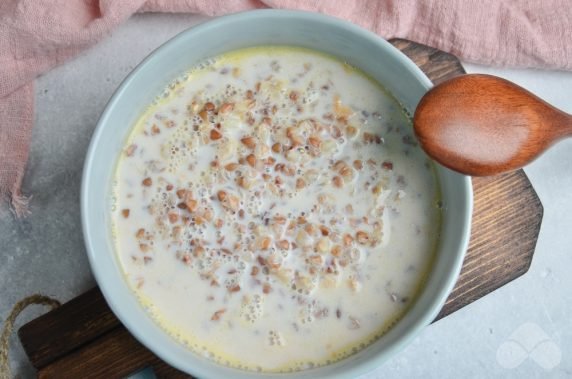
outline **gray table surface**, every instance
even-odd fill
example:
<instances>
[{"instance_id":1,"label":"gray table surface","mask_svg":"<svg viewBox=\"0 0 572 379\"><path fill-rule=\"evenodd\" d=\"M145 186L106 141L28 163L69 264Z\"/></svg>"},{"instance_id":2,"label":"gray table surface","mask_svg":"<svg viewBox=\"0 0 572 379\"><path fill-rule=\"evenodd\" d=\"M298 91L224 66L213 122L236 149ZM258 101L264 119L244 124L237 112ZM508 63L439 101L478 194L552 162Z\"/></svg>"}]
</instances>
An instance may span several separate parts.
<instances>
[{"instance_id":1,"label":"gray table surface","mask_svg":"<svg viewBox=\"0 0 572 379\"><path fill-rule=\"evenodd\" d=\"M130 70L155 48L175 34L206 18L192 15L148 15L135 16L115 31L105 40L76 59L51 71L36 81L36 115L30 157L24 182L24 193L33 194L32 215L23 220L16 221L5 205L0 208L0 322L4 321L12 305L22 297L39 292L67 301L95 285L84 250L79 213L79 190L83 161L90 138L99 115L113 91ZM526 275L429 327L407 348L366 378L414 377L435 378L476 377L572 377L572 330L570 326L572 311L572 216L572 140L561 143L525 169L544 205L544 219L532 266ZM550 71L493 69L466 64L467 71L492 73L516 81L568 112L572 112L572 73ZM34 374L17 340L13 336L11 359L14 372L25 378ZM38 306L25 312L18 325L41 314L43 309Z\"/></svg>"}]
</instances>

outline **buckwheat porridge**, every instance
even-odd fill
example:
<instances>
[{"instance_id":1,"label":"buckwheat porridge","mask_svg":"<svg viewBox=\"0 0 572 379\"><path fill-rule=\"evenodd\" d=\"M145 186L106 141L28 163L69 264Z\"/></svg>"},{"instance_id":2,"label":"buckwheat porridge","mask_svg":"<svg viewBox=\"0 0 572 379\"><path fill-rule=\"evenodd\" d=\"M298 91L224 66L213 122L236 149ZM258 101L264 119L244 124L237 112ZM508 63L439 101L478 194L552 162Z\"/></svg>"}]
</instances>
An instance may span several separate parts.
<instances>
[{"instance_id":1,"label":"buckwheat porridge","mask_svg":"<svg viewBox=\"0 0 572 379\"><path fill-rule=\"evenodd\" d=\"M137 297L158 324L191 350L227 365L249 370L282 371L301 370L330 363L352 354L376 340L397 322L413 301L430 268L440 228L439 191L432 165L414 141L410 121L398 103L377 84L358 70L328 56L300 48L264 47L235 51L204 62L171 84L166 92L148 108L131 133L118 164L114 186L113 227L117 253L127 279Z\"/></svg>"}]
</instances>

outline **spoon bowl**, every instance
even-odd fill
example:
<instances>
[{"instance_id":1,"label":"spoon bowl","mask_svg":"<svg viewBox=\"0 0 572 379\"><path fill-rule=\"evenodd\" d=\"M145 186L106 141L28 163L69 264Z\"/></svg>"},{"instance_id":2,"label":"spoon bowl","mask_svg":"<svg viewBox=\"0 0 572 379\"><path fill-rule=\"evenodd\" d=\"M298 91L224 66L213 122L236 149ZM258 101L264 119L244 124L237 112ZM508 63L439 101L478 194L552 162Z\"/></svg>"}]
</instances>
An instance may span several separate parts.
<instances>
[{"instance_id":1,"label":"spoon bowl","mask_svg":"<svg viewBox=\"0 0 572 379\"><path fill-rule=\"evenodd\" d=\"M423 96L415 112L414 119L414 128L421 145L428 155L443 165L461 173L474 176L494 175L520 168L529 163L557 141L572 134L572 116L557 109L528 91L509 81L491 75L469 74L454 78L434 87Z\"/></svg>"}]
</instances>

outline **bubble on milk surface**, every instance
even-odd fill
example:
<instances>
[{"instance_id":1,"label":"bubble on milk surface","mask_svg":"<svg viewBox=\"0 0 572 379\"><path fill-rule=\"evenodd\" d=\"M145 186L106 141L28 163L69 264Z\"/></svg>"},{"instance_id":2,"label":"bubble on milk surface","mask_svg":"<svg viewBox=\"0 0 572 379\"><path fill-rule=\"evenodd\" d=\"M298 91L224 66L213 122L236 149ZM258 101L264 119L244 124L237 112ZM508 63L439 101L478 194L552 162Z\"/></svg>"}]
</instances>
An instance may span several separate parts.
<instances>
[{"instance_id":1,"label":"bubble on milk surface","mask_svg":"<svg viewBox=\"0 0 572 379\"><path fill-rule=\"evenodd\" d=\"M263 313L263 300L260 294L256 294L251 296L245 295L242 300L241 304L240 313L241 318L245 321L249 323L253 324L262 317Z\"/></svg>"}]
</instances>

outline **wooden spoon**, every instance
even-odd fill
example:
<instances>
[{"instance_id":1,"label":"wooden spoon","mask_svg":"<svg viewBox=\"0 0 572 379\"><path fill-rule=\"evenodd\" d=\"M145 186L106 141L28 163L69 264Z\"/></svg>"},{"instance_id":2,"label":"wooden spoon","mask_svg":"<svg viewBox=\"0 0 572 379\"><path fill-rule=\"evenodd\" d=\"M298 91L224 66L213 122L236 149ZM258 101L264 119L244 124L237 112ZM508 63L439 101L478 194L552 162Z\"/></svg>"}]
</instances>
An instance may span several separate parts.
<instances>
[{"instance_id":1,"label":"wooden spoon","mask_svg":"<svg viewBox=\"0 0 572 379\"><path fill-rule=\"evenodd\" d=\"M421 99L414 116L414 128L421 145L427 154L443 165L461 173L476 176L494 175L520 168L533 160L554 143L563 138L572 135L572 116L555 108L526 90L506 80L488 75L470 74L457 77L438 85L432 89Z\"/></svg>"}]
</instances>

